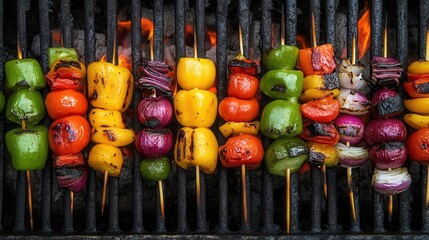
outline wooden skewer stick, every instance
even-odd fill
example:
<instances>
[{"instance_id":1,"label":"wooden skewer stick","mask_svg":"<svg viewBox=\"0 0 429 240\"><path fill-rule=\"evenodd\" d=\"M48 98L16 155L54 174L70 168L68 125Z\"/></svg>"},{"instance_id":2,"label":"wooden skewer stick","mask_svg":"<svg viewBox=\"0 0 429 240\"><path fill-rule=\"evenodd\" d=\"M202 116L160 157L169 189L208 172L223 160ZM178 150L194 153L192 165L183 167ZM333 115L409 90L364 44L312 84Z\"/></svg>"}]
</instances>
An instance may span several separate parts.
<instances>
[{"instance_id":1,"label":"wooden skewer stick","mask_svg":"<svg viewBox=\"0 0 429 240\"><path fill-rule=\"evenodd\" d=\"M242 191L242 197L243 211L243 215L244 223L247 224L247 200L246 183L246 168L244 164L242 164L241 167L241 173Z\"/></svg>"},{"instance_id":2,"label":"wooden skewer stick","mask_svg":"<svg viewBox=\"0 0 429 240\"><path fill-rule=\"evenodd\" d=\"M284 6L282 3L281 18L281 40L280 44L283 45L285 44L285 19L284 10Z\"/></svg>"},{"instance_id":3,"label":"wooden skewer stick","mask_svg":"<svg viewBox=\"0 0 429 240\"><path fill-rule=\"evenodd\" d=\"M32 196L31 179L31 174L30 170L26 170L27 189L28 204L29 208L30 219L30 223L31 231L33 231L33 225L34 227L33 220L33 213L32 200ZM21 123L21 127L24 131L26 128L26 124L25 120L22 120Z\"/></svg>"},{"instance_id":4,"label":"wooden skewer stick","mask_svg":"<svg viewBox=\"0 0 429 240\"><path fill-rule=\"evenodd\" d=\"M317 47L317 38L316 33L315 18L314 13L312 13L311 24L312 33L313 43L313 47Z\"/></svg>"},{"instance_id":5,"label":"wooden skewer stick","mask_svg":"<svg viewBox=\"0 0 429 240\"><path fill-rule=\"evenodd\" d=\"M29 170L26 171L27 182L28 198L28 202L30 217L30 221L31 231L33 231L33 214L32 201L32 197L31 180L31 174Z\"/></svg>"},{"instance_id":6,"label":"wooden skewer stick","mask_svg":"<svg viewBox=\"0 0 429 240\"><path fill-rule=\"evenodd\" d=\"M290 209L291 203L291 183L290 179L291 177L290 168L287 168L286 173L286 233L289 234L290 234L290 221L291 207Z\"/></svg>"},{"instance_id":7,"label":"wooden skewer stick","mask_svg":"<svg viewBox=\"0 0 429 240\"><path fill-rule=\"evenodd\" d=\"M328 194L327 191L327 183L326 170L326 166L324 165L321 166L321 171L323 175L323 191L325 199L327 199Z\"/></svg>"},{"instance_id":8,"label":"wooden skewer stick","mask_svg":"<svg viewBox=\"0 0 429 240\"><path fill-rule=\"evenodd\" d=\"M349 167L347 169L347 181L349 196L350 203L352 216L354 223L356 223L356 214L354 198L354 193L351 186L352 186L352 169L353 168Z\"/></svg>"},{"instance_id":9,"label":"wooden skewer stick","mask_svg":"<svg viewBox=\"0 0 429 240\"><path fill-rule=\"evenodd\" d=\"M385 58L387 58L388 54L387 35L388 31L387 26L387 12L385 15L384 32L384 36L383 43L384 41L383 56ZM390 222L392 218L393 210L393 195L388 195L389 200L388 203L388 221ZM391 171L391 168L389 168L388 171Z\"/></svg>"},{"instance_id":10,"label":"wooden skewer stick","mask_svg":"<svg viewBox=\"0 0 429 240\"><path fill-rule=\"evenodd\" d=\"M243 219L245 224L247 224L247 201L246 182L246 168L244 164L242 164L241 167L241 179L242 191L241 189L242 195L243 215ZM242 30L241 25L239 25L239 46L240 50L239 54L241 57L244 53L243 43Z\"/></svg>"},{"instance_id":11,"label":"wooden skewer stick","mask_svg":"<svg viewBox=\"0 0 429 240\"><path fill-rule=\"evenodd\" d=\"M72 215L74 211L74 192L72 191L68 192L70 193L70 211Z\"/></svg>"},{"instance_id":12,"label":"wooden skewer stick","mask_svg":"<svg viewBox=\"0 0 429 240\"><path fill-rule=\"evenodd\" d=\"M201 201L200 198L201 197L200 194L200 174L199 165L197 165L195 169L196 171L196 191L197 207L197 212L201 211L200 210Z\"/></svg>"},{"instance_id":13,"label":"wooden skewer stick","mask_svg":"<svg viewBox=\"0 0 429 240\"><path fill-rule=\"evenodd\" d=\"M161 180L159 180L158 183L159 194L160 202L160 206L162 219L164 222L165 216L164 202L163 189L163 185Z\"/></svg>"},{"instance_id":14,"label":"wooden skewer stick","mask_svg":"<svg viewBox=\"0 0 429 240\"><path fill-rule=\"evenodd\" d=\"M103 217L104 211L106 200L106 195L108 179L108 171L105 171L104 174L104 180L102 196L101 214Z\"/></svg>"}]
</instances>

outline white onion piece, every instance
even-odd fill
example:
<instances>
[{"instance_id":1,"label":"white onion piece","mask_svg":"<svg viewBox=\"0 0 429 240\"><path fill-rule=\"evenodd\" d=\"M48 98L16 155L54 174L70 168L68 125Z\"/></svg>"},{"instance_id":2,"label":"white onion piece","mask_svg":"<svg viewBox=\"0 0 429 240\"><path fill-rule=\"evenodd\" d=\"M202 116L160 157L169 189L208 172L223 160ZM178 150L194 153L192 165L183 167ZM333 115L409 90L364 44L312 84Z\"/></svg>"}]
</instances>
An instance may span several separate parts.
<instances>
[{"instance_id":1,"label":"white onion piece","mask_svg":"<svg viewBox=\"0 0 429 240\"><path fill-rule=\"evenodd\" d=\"M371 103L364 94L348 89L340 89L340 94L338 98L340 105L340 111L341 113L345 113L353 115L363 115L369 112L369 111L371 107Z\"/></svg>"},{"instance_id":2,"label":"white onion piece","mask_svg":"<svg viewBox=\"0 0 429 240\"><path fill-rule=\"evenodd\" d=\"M340 68L339 71L341 73L348 73L352 72L356 76L360 74L365 70L365 66L361 64L358 63L354 65L351 64L350 59L343 59L341 62Z\"/></svg>"},{"instance_id":3,"label":"white onion piece","mask_svg":"<svg viewBox=\"0 0 429 240\"><path fill-rule=\"evenodd\" d=\"M411 176L408 172L407 168L403 167L404 168L398 168L390 170L382 170L375 168L372 181L372 184L375 190L383 194L394 195L402 192L406 190L410 186L411 182Z\"/></svg>"},{"instance_id":4,"label":"white onion piece","mask_svg":"<svg viewBox=\"0 0 429 240\"><path fill-rule=\"evenodd\" d=\"M358 146L348 146L342 143L337 143L336 148L339 155L339 160L341 164L342 167L352 167L350 168L358 167L368 160L369 156L368 149L364 147Z\"/></svg>"},{"instance_id":5,"label":"white onion piece","mask_svg":"<svg viewBox=\"0 0 429 240\"><path fill-rule=\"evenodd\" d=\"M341 72L338 76L339 78L340 86L341 88L352 89L354 90L359 91L367 86L367 82L362 78L362 73L358 75L355 75L350 72L348 73Z\"/></svg>"}]
</instances>

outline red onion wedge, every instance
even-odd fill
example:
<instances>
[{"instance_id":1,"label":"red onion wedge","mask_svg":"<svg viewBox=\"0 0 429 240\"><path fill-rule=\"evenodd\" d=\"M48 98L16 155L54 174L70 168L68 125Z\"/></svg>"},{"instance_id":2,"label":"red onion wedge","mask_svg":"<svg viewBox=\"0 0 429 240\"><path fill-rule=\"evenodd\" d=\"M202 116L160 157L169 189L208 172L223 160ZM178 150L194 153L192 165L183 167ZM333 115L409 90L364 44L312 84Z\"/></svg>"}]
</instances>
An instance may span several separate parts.
<instances>
[{"instance_id":1,"label":"red onion wedge","mask_svg":"<svg viewBox=\"0 0 429 240\"><path fill-rule=\"evenodd\" d=\"M342 143L337 143L336 148L339 155L339 160L340 162L342 167L350 167L352 168L361 166L364 163L369 159L369 155L368 150L366 147L358 146L348 146Z\"/></svg>"},{"instance_id":2,"label":"red onion wedge","mask_svg":"<svg viewBox=\"0 0 429 240\"><path fill-rule=\"evenodd\" d=\"M383 194L392 195L398 194L408 189L411 184L411 176L408 172L407 168L398 168L390 170L392 171L386 170L374 169L374 172L372 180L372 184L375 190Z\"/></svg>"}]
</instances>

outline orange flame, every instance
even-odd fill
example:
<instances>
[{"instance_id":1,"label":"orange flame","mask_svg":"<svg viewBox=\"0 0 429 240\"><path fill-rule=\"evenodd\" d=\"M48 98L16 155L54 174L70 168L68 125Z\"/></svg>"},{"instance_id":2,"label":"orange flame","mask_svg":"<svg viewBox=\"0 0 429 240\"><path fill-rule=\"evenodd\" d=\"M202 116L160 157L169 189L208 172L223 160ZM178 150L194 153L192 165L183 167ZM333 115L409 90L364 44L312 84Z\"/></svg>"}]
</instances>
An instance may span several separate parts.
<instances>
[{"instance_id":1,"label":"orange flame","mask_svg":"<svg viewBox=\"0 0 429 240\"><path fill-rule=\"evenodd\" d=\"M211 29L207 29L205 33L205 39L206 47L211 47L216 45L216 31L215 31ZM193 25L186 25L185 29L186 41L186 45L192 47L194 46Z\"/></svg>"},{"instance_id":2,"label":"orange flame","mask_svg":"<svg viewBox=\"0 0 429 240\"><path fill-rule=\"evenodd\" d=\"M124 53L119 53L118 60L118 64L116 65L124 67L131 71L132 69L132 65L130 60L128 56ZM106 62L107 60L107 56L105 55L103 55L100 60L102 62Z\"/></svg>"},{"instance_id":3,"label":"orange flame","mask_svg":"<svg viewBox=\"0 0 429 240\"><path fill-rule=\"evenodd\" d=\"M131 39L131 21L125 21L123 22L118 22L117 26L118 32L118 41L119 45L121 45L125 47L130 47ZM141 18L141 25L142 41L146 41L151 38L152 38L153 34L153 28L154 30L153 22L145 18Z\"/></svg>"},{"instance_id":4,"label":"orange flame","mask_svg":"<svg viewBox=\"0 0 429 240\"><path fill-rule=\"evenodd\" d=\"M364 56L370 45L370 35L371 31L370 22L370 16L369 5L368 1L365 1L364 10L364 12L358 22L358 46L359 54L358 58L360 59Z\"/></svg>"},{"instance_id":5,"label":"orange flame","mask_svg":"<svg viewBox=\"0 0 429 240\"><path fill-rule=\"evenodd\" d=\"M296 40L298 44L298 46L302 49L308 48L309 46L309 42L308 44L307 40L304 35L299 34L299 35L296 36Z\"/></svg>"}]
</instances>

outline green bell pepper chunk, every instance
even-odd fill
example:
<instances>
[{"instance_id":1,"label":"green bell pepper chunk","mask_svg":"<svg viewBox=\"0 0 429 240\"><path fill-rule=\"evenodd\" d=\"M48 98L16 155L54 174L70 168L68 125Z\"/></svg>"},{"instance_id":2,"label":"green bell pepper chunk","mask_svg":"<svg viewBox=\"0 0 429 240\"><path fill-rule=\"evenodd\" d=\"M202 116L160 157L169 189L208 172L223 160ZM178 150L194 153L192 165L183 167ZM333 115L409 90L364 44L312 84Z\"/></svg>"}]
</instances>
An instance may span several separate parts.
<instances>
[{"instance_id":1,"label":"green bell pepper chunk","mask_svg":"<svg viewBox=\"0 0 429 240\"><path fill-rule=\"evenodd\" d=\"M46 84L44 78L42 69L39 63L35 59L27 58L25 59L19 59L7 61L5 64L5 74L6 78L5 85L6 90L11 91L15 91L19 89L31 88L39 90L45 88Z\"/></svg>"},{"instance_id":2,"label":"green bell pepper chunk","mask_svg":"<svg viewBox=\"0 0 429 240\"><path fill-rule=\"evenodd\" d=\"M148 180L149 181L158 181L167 179L170 174L171 170L171 166L168 157L162 157L158 158L149 158L143 159L140 165L140 173L144 179Z\"/></svg>"},{"instance_id":3,"label":"green bell pepper chunk","mask_svg":"<svg viewBox=\"0 0 429 240\"><path fill-rule=\"evenodd\" d=\"M3 111L6 104L6 103L5 94L4 96L3 92L0 91L0 113Z\"/></svg>"},{"instance_id":4,"label":"green bell pepper chunk","mask_svg":"<svg viewBox=\"0 0 429 240\"><path fill-rule=\"evenodd\" d=\"M305 162L309 155L309 149L305 142L298 138L292 137L294 138L284 137L276 140L269 146L265 152L264 157L264 161L268 171L271 174L285 177L287 169L290 169L290 172L293 173L299 170L304 162Z\"/></svg>"},{"instance_id":5,"label":"green bell pepper chunk","mask_svg":"<svg viewBox=\"0 0 429 240\"><path fill-rule=\"evenodd\" d=\"M263 76L259 84L259 88L262 92L268 96L273 99L282 99L297 103L302 91L303 85L303 75L302 71L296 70L270 70Z\"/></svg>"},{"instance_id":6,"label":"green bell pepper chunk","mask_svg":"<svg viewBox=\"0 0 429 240\"><path fill-rule=\"evenodd\" d=\"M48 51L48 63L49 67L52 67L52 65L55 61L60 59L65 60L73 60L78 61L78 56L77 51L73 48L49 48Z\"/></svg>"},{"instance_id":7,"label":"green bell pepper chunk","mask_svg":"<svg viewBox=\"0 0 429 240\"><path fill-rule=\"evenodd\" d=\"M290 102L285 100L274 100L266 105L263 110L261 117L260 128L260 132L265 136L269 138L275 139L283 137L292 137L297 135L301 133L303 128L302 118L299 104Z\"/></svg>"},{"instance_id":8,"label":"green bell pepper chunk","mask_svg":"<svg viewBox=\"0 0 429 240\"><path fill-rule=\"evenodd\" d=\"M47 161L48 157L48 129L41 125L36 126L30 126L24 130L20 128L16 128L11 130L6 133L5 137L6 145L11 157L12 163L14 168L19 171L34 170L43 169Z\"/></svg>"},{"instance_id":9,"label":"green bell pepper chunk","mask_svg":"<svg viewBox=\"0 0 429 240\"><path fill-rule=\"evenodd\" d=\"M262 63L266 70L275 70L282 69L291 70L295 68L297 61L297 60L299 49L294 46L282 45L276 48L272 48L262 54Z\"/></svg>"},{"instance_id":10,"label":"green bell pepper chunk","mask_svg":"<svg viewBox=\"0 0 429 240\"><path fill-rule=\"evenodd\" d=\"M5 114L7 119L15 123L20 124L24 121L26 121L26 125L34 125L38 123L45 115L46 111L43 98L40 92L35 90L29 89L21 89L12 93L7 103L6 108L6 112Z\"/></svg>"}]
</instances>

